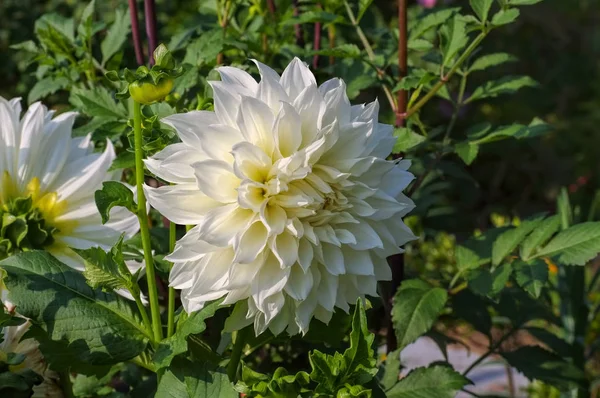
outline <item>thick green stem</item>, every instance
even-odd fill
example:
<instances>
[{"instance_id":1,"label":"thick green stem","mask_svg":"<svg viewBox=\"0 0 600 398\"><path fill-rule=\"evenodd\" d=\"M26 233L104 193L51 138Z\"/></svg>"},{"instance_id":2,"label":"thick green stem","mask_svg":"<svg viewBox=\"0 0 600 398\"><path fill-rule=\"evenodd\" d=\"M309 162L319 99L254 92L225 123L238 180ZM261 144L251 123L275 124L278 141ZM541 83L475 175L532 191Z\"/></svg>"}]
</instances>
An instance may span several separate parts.
<instances>
[{"instance_id":1,"label":"thick green stem","mask_svg":"<svg viewBox=\"0 0 600 398\"><path fill-rule=\"evenodd\" d=\"M137 196L137 216L139 221L146 271L153 332L155 341L162 341L162 331L155 272L152 254L147 212L146 207L146 200L143 188L144 180L144 172L142 142L141 115L141 106L139 102L134 101L134 130L135 152L135 165Z\"/></svg>"},{"instance_id":2,"label":"thick green stem","mask_svg":"<svg viewBox=\"0 0 600 398\"><path fill-rule=\"evenodd\" d=\"M229 363L227 367L227 373L229 378L231 382L235 383L237 380L237 372L239 367L242 354L243 348L245 344L245 336L249 328L241 329L237 333Z\"/></svg>"},{"instance_id":3,"label":"thick green stem","mask_svg":"<svg viewBox=\"0 0 600 398\"><path fill-rule=\"evenodd\" d=\"M430 91L424 96L406 112L405 118L409 117L422 108L448 81L457 71L487 35L485 30L478 35L464 53L462 54L449 71L439 82L434 85Z\"/></svg>"},{"instance_id":4,"label":"thick green stem","mask_svg":"<svg viewBox=\"0 0 600 398\"><path fill-rule=\"evenodd\" d=\"M142 302L140 298L140 294L139 289L131 289L130 292L134 298L139 311L143 321L144 325L148 332L148 333L152 334L152 325L150 319L149 319L147 311Z\"/></svg>"},{"instance_id":5,"label":"thick green stem","mask_svg":"<svg viewBox=\"0 0 600 398\"><path fill-rule=\"evenodd\" d=\"M168 312L168 316L167 337L171 337L174 332L175 301L175 290L173 287L169 287L168 294L168 306L167 310ZM169 252L173 252L175 247L176 237L176 225L174 222L170 222L169 227ZM172 268L173 264L169 267Z\"/></svg>"}]
</instances>

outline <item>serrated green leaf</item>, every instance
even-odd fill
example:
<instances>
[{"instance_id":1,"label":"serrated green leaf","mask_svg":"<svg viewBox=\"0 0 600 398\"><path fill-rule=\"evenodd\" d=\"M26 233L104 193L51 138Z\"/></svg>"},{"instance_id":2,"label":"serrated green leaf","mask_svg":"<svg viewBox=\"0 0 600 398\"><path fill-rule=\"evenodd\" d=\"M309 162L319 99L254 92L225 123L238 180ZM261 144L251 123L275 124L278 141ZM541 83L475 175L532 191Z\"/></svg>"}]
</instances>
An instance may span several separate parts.
<instances>
[{"instance_id":1,"label":"serrated green leaf","mask_svg":"<svg viewBox=\"0 0 600 398\"><path fill-rule=\"evenodd\" d=\"M543 382L554 386L562 390L566 390L577 386L586 379L583 372L574 365L566 361L557 355L539 346L523 346L514 351L501 353L508 363L522 373L531 380L539 380Z\"/></svg>"},{"instance_id":2,"label":"serrated green leaf","mask_svg":"<svg viewBox=\"0 0 600 398\"><path fill-rule=\"evenodd\" d=\"M386 397L391 398L454 398L457 392L461 390L465 385L471 384L469 380L448 366L438 365L434 365L427 368L423 367L415 369L386 392Z\"/></svg>"},{"instance_id":3,"label":"serrated green leaf","mask_svg":"<svg viewBox=\"0 0 600 398\"><path fill-rule=\"evenodd\" d=\"M492 271L485 269L478 269L473 271L469 277L468 285L471 290L479 295L493 299L503 290L510 278L512 271L512 267L509 262L498 267Z\"/></svg>"},{"instance_id":4,"label":"serrated green leaf","mask_svg":"<svg viewBox=\"0 0 600 398\"><path fill-rule=\"evenodd\" d=\"M547 240L559 230L561 223L560 217L557 215L549 217L542 221L521 244L520 255L524 260L529 260L536 249L547 242Z\"/></svg>"},{"instance_id":5,"label":"serrated green leaf","mask_svg":"<svg viewBox=\"0 0 600 398\"><path fill-rule=\"evenodd\" d=\"M539 297L543 288L548 280L549 273L547 264L543 261L538 259L531 262L518 261L513 264L515 271L515 278L518 284L535 298Z\"/></svg>"},{"instance_id":6,"label":"serrated green leaf","mask_svg":"<svg viewBox=\"0 0 600 398\"><path fill-rule=\"evenodd\" d=\"M483 261L478 254L474 251L464 246L458 245L455 250L455 256L457 264L458 270L462 272L469 269L477 268Z\"/></svg>"},{"instance_id":7,"label":"serrated green leaf","mask_svg":"<svg viewBox=\"0 0 600 398\"><path fill-rule=\"evenodd\" d=\"M375 335L368 330L367 320L363 302L359 299L357 302L352 321L352 330L350 334L350 346L344 353L348 373L344 379L344 383L367 383L369 380L362 379L363 375L356 375L359 373L366 373L372 377L377 373L376 361L372 347Z\"/></svg>"},{"instance_id":8,"label":"serrated green leaf","mask_svg":"<svg viewBox=\"0 0 600 398\"><path fill-rule=\"evenodd\" d=\"M323 11L307 11L302 13L298 16L284 20L280 23L280 27L289 26L297 24L305 24L318 22L325 23L339 23L344 22L343 18L335 14L329 12Z\"/></svg>"},{"instance_id":9,"label":"serrated green leaf","mask_svg":"<svg viewBox=\"0 0 600 398\"><path fill-rule=\"evenodd\" d=\"M410 39L407 44L408 49L411 50L422 52L427 51L433 48L433 43L427 40L421 39Z\"/></svg>"},{"instance_id":10,"label":"serrated green leaf","mask_svg":"<svg viewBox=\"0 0 600 398\"><path fill-rule=\"evenodd\" d=\"M129 118L127 112L123 105L115 101L111 93L105 88L97 85L94 89L86 89L74 88L71 93L81 105L81 106L77 109L88 115L94 117L114 118L121 120Z\"/></svg>"},{"instance_id":11,"label":"serrated green leaf","mask_svg":"<svg viewBox=\"0 0 600 398\"><path fill-rule=\"evenodd\" d=\"M456 15L451 21L440 29L441 41L441 48L443 55L442 65L446 66L456 55L456 54L466 46L468 42L468 38L466 28L466 24L460 15Z\"/></svg>"},{"instance_id":12,"label":"serrated green leaf","mask_svg":"<svg viewBox=\"0 0 600 398\"><path fill-rule=\"evenodd\" d=\"M488 17L489 11L492 5L493 0L470 0L470 4L473 10L478 17L481 22L486 22Z\"/></svg>"},{"instance_id":13,"label":"serrated green leaf","mask_svg":"<svg viewBox=\"0 0 600 398\"><path fill-rule=\"evenodd\" d=\"M541 224L545 217L545 215L541 215L524 221L517 227L509 230L501 234L494 243L492 249L492 264L495 266L501 263L503 259L507 256L524 240L526 236Z\"/></svg>"},{"instance_id":14,"label":"serrated green leaf","mask_svg":"<svg viewBox=\"0 0 600 398\"><path fill-rule=\"evenodd\" d=\"M0 267L7 273L4 282L9 292L9 300L16 305L20 314L30 319L43 330L50 341L63 347L61 351L55 350L52 357L45 356L50 363L60 362L61 356L72 358L74 351L79 361L93 365L110 365L132 359L141 353L146 347L149 336L133 303L125 298L90 287L81 273L63 264L46 252L31 251L18 254L0 262Z\"/></svg>"},{"instance_id":15,"label":"serrated green leaf","mask_svg":"<svg viewBox=\"0 0 600 398\"><path fill-rule=\"evenodd\" d=\"M136 204L134 200L134 195L131 189L117 181L106 181L102 183L102 189L95 192L95 202L102 219L102 223L105 224L109 219L111 209L116 206L124 207L134 214L136 211Z\"/></svg>"},{"instance_id":16,"label":"serrated green leaf","mask_svg":"<svg viewBox=\"0 0 600 398\"><path fill-rule=\"evenodd\" d=\"M556 257L561 264L570 265L583 265L595 257L600 251L600 222L588 222L576 225L562 231L557 235L545 246L535 254L534 258L545 257Z\"/></svg>"},{"instance_id":17,"label":"serrated green leaf","mask_svg":"<svg viewBox=\"0 0 600 398\"><path fill-rule=\"evenodd\" d=\"M154 361L158 369L169 366L174 357L188 350L188 344L187 339L189 335L202 333L206 328L205 320L212 317L219 308L222 301L222 298L209 304L200 310L189 315L189 317L179 324L176 333L172 336L160 342L156 350Z\"/></svg>"},{"instance_id":18,"label":"serrated green leaf","mask_svg":"<svg viewBox=\"0 0 600 398\"><path fill-rule=\"evenodd\" d=\"M33 86L28 95L27 101L29 105L30 104L38 100L56 92L69 86L69 79L62 77L48 77L38 81L34 86Z\"/></svg>"},{"instance_id":19,"label":"serrated green leaf","mask_svg":"<svg viewBox=\"0 0 600 398\"><path fill-rule=\"evenodd\" d=\"M238 398L239 394L234 389L225 372L221 369L214 367L207 362L201 363L193 363L183 359L174 361L173 365L166 371L160 380L156 393L156 397L173 398Z\"/></svg>"},{"instance_id":20,"label":"serrated green leaf","mask_svg":"<svg viewBox=\"0 0 600 398\"><path fill-rule=\"evenodd\" d=\"M316 51L311 52L311 54L316 54L326 56L330 56L338 58L358 58L361 56L361 52L357 45L353 44L343 44L330 49L324 49Z\"/></svg>"},{"instance_id":21,"label":"serrated green leaf","mask_svg":"<svg viewBox=\"0 0 600 398\"><path fill-rule=\"evenodd\" d=\"M431 29L444 23L452 17L461 8L450 8L431 13L427 15L423 18L419 20L411 30L409 37L409 41L419 38L423 34Z\"/></svg>"},{"instance_id":22,"label":"serrated green leaf","mask_svg":"<svg viewBox=\"0 0 600 398\"><path fill-rule=\"evenodd\" d=\"M404 348L430 329L444 307L447 300L447 292L441 288L434 287L423 281L416 279L412 279L403 282L394 297L394 302L392 312L392 318L398 342L398 349Z\"/></svg>"},{"instance_id":23,"label":"serrated green leaf","mask_svg":"<svg viewBox=\"0 0 600 398\"><path fill-rule=\"evenodd\" d=\"M91 37L92 33L93 15L95 7L95 0L91 0L85 8L82 14L78 28L78 34L82 36L84 41L89 39Z\"/></svg>"},{"instance_id":24,"label":"serrated green leaf","mask_svg":"<svg viewBox=\"0 0 600 398\"><path fill-rule=\"evenodd\" d=\"M107 31L107 35L101 43L102 60L101 65L105 65L122 47L126 40L130 32L130 18L129 11L123 11L117 7L115 14L115 20Z\"/></svg>"},{"instance_id":25,"label":"serrated green leaf","mask_svg":"<svg viewBox=\"0 0 600 398\"><path fill-rule=\"evenodd\" d=\"M527 5L534 5L544 0L509 0L509 4L512 5L520 6Z\"/></svg>"},{"instance_id":26,"label":"serrated green leaf","mask_svg":"<svg viewBox=\"0 0 600 398\"><path fill-rule=\"evenodd\" d=\"M455 151L460 158L464 161L466 165L470 165L476 158L478 154L479 150L479 145L474 143L468 142L464 142L457 145L456 144Z\"/></svg>"},{"instance_id":27,"label":"serrated green leaf","mask_svg":"<svg viewBox=\"0 0 600 398\"><path fill-rule=\"evenodd\" d=\"M520 14L520 10L513 8L505 10L501 10L493 16L491 21L492 25L497 26L508 24L513 22L517 19Z\"/></svg>"},{"instance_id":28,"label":"serrated green leaf","mask_svg":"<svg viewBox=\"0 0 600 398\"><path fill-rule=\"evenodd\" d=\"M387 357L381 373L379 376L379 382L384 390L388 390L394 386L398 381L400 375L400 371L401 363L400 356L401 350L396 350L387 354Z\"/></svg>"},{"instance_id":29,"label":"serrated green leaf","mask_svg":"<svg viewBox=\"0 0 600 398\"><path fill-rule=\"evenodd\" d=\"M468 103L479 99L496 97L503 94L511 94L525 87L535 87L539 84L534 80L527 76L507 76L498 80L490 81L486 82L484 85L477 87L471 96L464 103Z\"/></svg>"},{"instance_id":30,"label":"serrated green leaf","mask_svg":"<svg viewBox=\"0 0 600 398\"><path fill-rule=\"evenodd\" d=\"M405 152L421 143L426 140L426 137L420 135L408 128L399 128L394 130L394 136L398 139L394 145L393 149L393 153Z\"/></svg>"},{"instance_id":31,"label":"serrated green leaf","mask_svg":"<svg viewBox=\"0 0 600 398\"><path fill-rule=\"evenodd\" d=\"M223 49L225 44L223 35L221 29L214 29L209 31L202 33L200 37L191 41L186 48L186 53L183 62L195 66L199 66L203 64L210 64L216 62L216 58Z\"/></svg>"},{"instance_id":32,"label":"serrated green leaf","mask_svg":"<svg viewBox=\"0 0 600 398\"><path fill-rule=\"evenodd\" d=\"M359 0L358 3L358 8L357 21L360 22L360 21L364 15L370 5L372 4L373 0Z\"/></svg>"},{"instance_id":33,"label":"serrated green leaf","mask_svg":"<svg viewBox=\"0 0 600 398\"><path fill-rule=\"evenodd\" d=\"M480 57L474 61L468 70L470 72L477 71L481 71L489 68L495 66L510 62L514 62L518 59L516 57L510 54L506 53L494 53L486 55Z\"/></svg>"},{"instance_id":34,"label":"serrated green leaf","mask_svg":"<svg viewBox=\"0 0 600 398\"><path fill-rule=\"evenodd\" d=\"M122 289L132 289L137 279L132 275L124 261L122 250L123 239L122 236L112 249L108 253L98 247L93 247L89 249L72 249L84 259L85 263L85 269L83 273L89 285L93 288L99 288L111 290Z\"/></svg>"}]
</instances>

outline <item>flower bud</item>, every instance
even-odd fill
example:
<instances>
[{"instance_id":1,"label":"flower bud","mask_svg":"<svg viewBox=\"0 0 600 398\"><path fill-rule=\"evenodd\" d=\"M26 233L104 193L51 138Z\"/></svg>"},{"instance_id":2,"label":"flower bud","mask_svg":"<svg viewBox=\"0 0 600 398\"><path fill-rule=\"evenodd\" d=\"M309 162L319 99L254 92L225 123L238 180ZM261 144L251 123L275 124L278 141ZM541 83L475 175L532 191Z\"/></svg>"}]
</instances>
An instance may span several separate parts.
<instances>
[{"instance_id":1,"label":"flower bud","mask_svg":"<svg viewBox=\"0 0 600 398\"><path fill-rule=\"evenodd\" d=\"M146 105L152 104L165 98L171 91L173 87L173 79L169 78L163 78L156 85L151 82L145 82L141 83L137 81L132 82L129 86L129 92L132 98L137 102Z\"/></svg>"}]
</instances>

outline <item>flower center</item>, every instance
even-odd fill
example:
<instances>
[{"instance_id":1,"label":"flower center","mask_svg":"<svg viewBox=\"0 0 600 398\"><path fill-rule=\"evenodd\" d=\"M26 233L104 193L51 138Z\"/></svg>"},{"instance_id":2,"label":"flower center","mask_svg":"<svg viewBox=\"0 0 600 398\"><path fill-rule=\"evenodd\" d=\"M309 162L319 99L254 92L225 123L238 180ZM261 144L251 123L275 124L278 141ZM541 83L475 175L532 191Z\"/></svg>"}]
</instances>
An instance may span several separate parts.
<instances>
[{"instance_id":1,"label":"flower center","mask_svg":"<svg viewBox=\"0 0 600 398\"><path fill-rule=\"evenodd\" d=\"M11 177L9 173L5 171L0 184L0 260L21 251L36 250L47 248L55 243L55 236L59 231L63 231L67 228L72 227L72 222L57 222L56 218L62 214L66 208L66 201L58 201L58 196L56 192L43 192L40 187L40 180L36 177L31 180L22 191Z\"/></svg>"}]
</instances>

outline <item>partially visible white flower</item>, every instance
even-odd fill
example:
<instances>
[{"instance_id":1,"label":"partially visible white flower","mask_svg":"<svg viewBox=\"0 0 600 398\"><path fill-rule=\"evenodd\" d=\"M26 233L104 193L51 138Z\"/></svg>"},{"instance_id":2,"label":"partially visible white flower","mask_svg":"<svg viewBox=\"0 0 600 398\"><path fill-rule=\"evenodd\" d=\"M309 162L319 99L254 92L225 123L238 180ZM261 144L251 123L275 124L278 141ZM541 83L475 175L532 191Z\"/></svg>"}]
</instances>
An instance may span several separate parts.
<instances>
[{"instance_id":1,"label":"partially visible white flower","mask_svg":"<svg viewBox=\"0 0 600 398\"><path fill-rule=\"evenodd\" d=\"M119 171L108 172L115 155L112 143L107 139L104 152L94 152L90 135L75 138L71 136L75 113L69 112L56 116L39 102L32 104L21 119L20 99L6 100L0 96L0 213L3 218L3 234L11 228L19 228L17 216L24 216L28 221L27 235L22 239L1 235L4 245L0 246L0 258L22 250L37 249L46 250L68 265L82 271L85 263L71 248L82 249L98 246L108 250L115 243L122 232L129 238L138 231L137 217L122 207L112 208L109 222L103 226L94 199L95 190L100 189L103 181L119 178ZM29 207L22 205L31 197Z\"/></svg>"},{"instance_id":2,"label":"partially visible white flower","mask_svg":"<svg viewBox=\"0 0 600 398\"><path fill-rule=\"evenodd\" d=\"M400 246L415 237L401 219L415 206L401 191L413 180L408 161L387 161L395 142L391 126L378 123L379 103L350 106L343 80L332 79L317 87L315 78L303 62L295 58L280 76L270 68L256 61L261 77L259 84L246 72L230 67L219 67L222 81L212 83L215 112L197 111L169 116L162 120L176 130L182 142L169 146L146 162L147 167L159 177L175 185L146 189L150 203L170 220L179 224L195 224L167 258L174 263L169 285L182 290L181 296L186 312L197 311L208 301L225 296L225 303L238 303L227 327L237 329L253 322L257 335L269 327L276 335L286 329L291 334L306 332L313 317L328 323L336 307L345 311L360 297L377 295L377 281L391 279L391 273L385 257L401 252Z\"/></svg>"},{"instance_id":3,"label":"partially visible white flower","mask_svg":"<svg viewBox=\"0 0 600 398\"><path fill-rule=\"evenodd\" d=\"M2 328L2 332L4 340L0 343L0 355L4 356L10 353L24 354L25 358L21 364L8 368L12 371L18 371L24 369L29 369L43 377L42 383L33 387L33 398L62 398L64 395L60 386L58 373L50 370L39 348L39 344L34 338L21 339L30 327L30 320L23 324L16 326L11 326ZM0 294L8 312L13 312L15 307L6 302L6 290L1 286L2 282L0 280ZM0 306L0 311L4 310Z\"/></svg>"}]
</instances>

